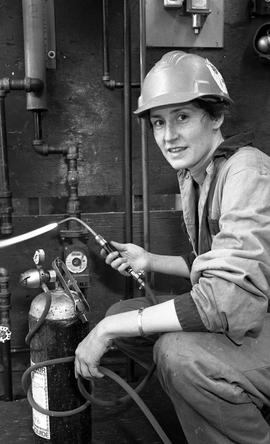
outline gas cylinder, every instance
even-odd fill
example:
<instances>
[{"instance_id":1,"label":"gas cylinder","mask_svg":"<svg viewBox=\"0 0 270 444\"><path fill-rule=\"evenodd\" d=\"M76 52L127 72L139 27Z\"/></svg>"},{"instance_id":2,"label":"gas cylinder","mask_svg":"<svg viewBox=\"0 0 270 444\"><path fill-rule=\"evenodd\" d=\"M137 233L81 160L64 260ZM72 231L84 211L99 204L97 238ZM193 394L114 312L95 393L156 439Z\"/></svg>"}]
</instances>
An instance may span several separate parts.
<instances>
[{"instance_id":1,"label":"gas cylinder","mask_svg":"<svg viewBox=\"0 0 270 444\"><path fill-rule=\"evenodd\" d=\"M46 271L38 264L38 272L40 283L44 291L35 297L32 302L29 313L29 333L30 357L32 365L52 359L73 356L78 343L88 334L88 322L83 322L78 313L75 302L79 295L75 291L65 288L58 282L58 278L63 281L63 277L59 275L59 267L54 266L55 274L52 270ZM67 362L54 365L43 366L32 371L31 377L32 381L32 395L35 402L44 409L52 411L70 411L84 404L85 400L80 394L74 374L74 362ZM88 405L86 409L74 415L55 417L41 413L33 408L33 420L34 442L38 444L44 443L59 444L91 444L91 409ZM29 270L23 274L21 281L25 286L34 287L38 285L37 270ZM38 329L37 325L44 314L45 310L49 296L50 304L46 315ZM43 281L55 281L55 289L49 289Z\"/></svg>"}]
</instances>

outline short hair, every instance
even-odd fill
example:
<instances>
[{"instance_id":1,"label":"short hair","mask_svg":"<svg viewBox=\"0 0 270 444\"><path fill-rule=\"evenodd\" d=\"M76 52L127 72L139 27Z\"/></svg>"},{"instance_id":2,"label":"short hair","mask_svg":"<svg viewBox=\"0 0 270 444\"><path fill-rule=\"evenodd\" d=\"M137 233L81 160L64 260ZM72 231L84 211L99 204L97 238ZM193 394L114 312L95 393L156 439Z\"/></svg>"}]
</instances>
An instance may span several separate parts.
<instances>
[{"instance_id":1,"label":"short hair","mask_svg":"<svg viewBox=\"0 0 270 444\"><path fill-rule=\"evenodd\" d=\"M220 118L222 114L228 114L229 107L229 103L225 101L221 100L217 100L216 98L212 98L208 97L210 98L199 98L192 101L192 103L205 111L210 117L210 118L215 119Z\"/></svg>"}]
</instances>

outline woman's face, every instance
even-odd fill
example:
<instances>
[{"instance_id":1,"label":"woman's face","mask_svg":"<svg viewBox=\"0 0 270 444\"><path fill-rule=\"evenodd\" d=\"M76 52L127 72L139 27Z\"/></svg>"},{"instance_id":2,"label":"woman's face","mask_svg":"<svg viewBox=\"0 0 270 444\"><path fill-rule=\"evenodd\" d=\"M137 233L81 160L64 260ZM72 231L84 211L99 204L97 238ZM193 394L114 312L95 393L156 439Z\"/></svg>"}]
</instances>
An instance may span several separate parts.
<instances>
[{"instance_id":1,"label":"woman's face","mask_svg":"<svg viewBox=\"0 0 270 444\"><path fill-rule=\"evenodd\" d=\"M150 119L153 130L154 137L165 158L174 169L191 169L201 162L207 156L214 151L223 139L219 130L223 120L223 116L217 119L211 119L209 115L202 109L190 102L178 105L157 108L150 110Z\"/></svg>"}]
</instances>

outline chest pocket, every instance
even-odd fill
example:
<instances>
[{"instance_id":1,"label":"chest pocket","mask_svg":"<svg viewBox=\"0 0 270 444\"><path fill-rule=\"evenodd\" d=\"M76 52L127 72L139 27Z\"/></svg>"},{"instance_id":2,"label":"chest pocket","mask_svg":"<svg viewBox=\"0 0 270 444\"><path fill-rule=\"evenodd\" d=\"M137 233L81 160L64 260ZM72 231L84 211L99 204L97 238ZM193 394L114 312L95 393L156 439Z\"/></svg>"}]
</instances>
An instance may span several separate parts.
<instances>
[{"instance_id":1,"label":"chest pocket","mask_svg":"<svg viewBox=\"0 0 270 444\"><path fill-rule=\"evenodd\" d=\"M219 221L216 219L214 219L208 218L208 225L211 236L211 237L217 235L220 231L219 225Z\"/></svg>"}]
</instances>

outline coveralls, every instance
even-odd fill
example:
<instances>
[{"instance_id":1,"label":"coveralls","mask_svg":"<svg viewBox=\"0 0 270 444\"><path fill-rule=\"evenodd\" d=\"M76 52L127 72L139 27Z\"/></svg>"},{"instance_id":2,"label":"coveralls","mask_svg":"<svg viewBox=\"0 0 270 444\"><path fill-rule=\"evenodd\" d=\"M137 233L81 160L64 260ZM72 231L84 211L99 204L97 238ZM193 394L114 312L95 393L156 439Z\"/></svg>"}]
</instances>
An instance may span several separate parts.
<instances>
[{"instance_id":1,"label":"coveralls","mask_svg":"<svg viewBox=\"0 0 270 444\"><path fill-rule=\"evenodd\" d=\"M270 428L261 412L262 407L270 404L270 314L267 315L270 280L270 157L252 146L250 135L246 133L226 139L216 150L212 159L206 167L200 183L186 170L179 171L178 175L184 220L193 251L184 257L190 267L192 288L190 292L175 296L158 296L159 303L173 298L177 314L184 331L167 333L158 337L120 338L115 341L119 348L146 367L150 365L153 357L157 367L157 375L163 388L171 399L189 444L270 444ZM110 308L107 315L133 310L150 305L146 298L136 298L119 302Z\"/></svg>"}]
</instances>

